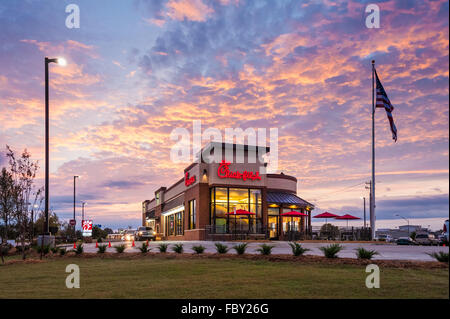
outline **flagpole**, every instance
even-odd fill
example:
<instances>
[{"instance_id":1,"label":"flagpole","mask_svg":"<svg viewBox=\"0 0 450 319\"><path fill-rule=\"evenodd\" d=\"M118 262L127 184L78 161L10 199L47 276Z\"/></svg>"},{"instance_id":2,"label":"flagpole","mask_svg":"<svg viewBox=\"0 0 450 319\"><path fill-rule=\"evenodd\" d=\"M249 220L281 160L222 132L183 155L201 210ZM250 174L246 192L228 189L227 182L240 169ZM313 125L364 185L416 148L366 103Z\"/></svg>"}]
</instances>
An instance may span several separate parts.
<instances>
[{"instance_id":1,"label":"flagpole","mask_svg":"<svg viewBox=\"0 0 450 319\"><path fill-rule=\"evenodd\" d=\"M375 71L375 60L372 60L372 175L371 184L372 182L371 188L372 196L370 211L371 240L375 237L375 206L376 208L375 201L375 77L374 79Z\"/></svg>"}]
</instances>

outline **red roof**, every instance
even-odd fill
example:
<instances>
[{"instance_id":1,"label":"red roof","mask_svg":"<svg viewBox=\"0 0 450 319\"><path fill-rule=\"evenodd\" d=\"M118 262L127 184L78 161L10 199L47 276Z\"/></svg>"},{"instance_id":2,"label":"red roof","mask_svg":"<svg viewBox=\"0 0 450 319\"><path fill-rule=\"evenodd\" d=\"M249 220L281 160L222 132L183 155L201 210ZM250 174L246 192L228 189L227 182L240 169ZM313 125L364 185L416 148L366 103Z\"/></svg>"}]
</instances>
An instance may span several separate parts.
<instances>
[{"instance_id":1,"label":"red roof","mask_svg":"<svg viewBox=\"0 0 450 319\"><path fill-rule=\"evenodd\" d=\"M303 216L307 216L309 215L300 212L294 211L289 211L291 212L286 212L279 215L283 216L287 216L290 217L288 216L296 217Z\"/></svg>"},{"instance_id":2,"label":"red roof","mask_svg":"<svg viewBox=\"0 0 450 319\"><path fill-rule=\"evenodd\" d=\"M346 214L342 216L335 217L335 219L346 220L359 219L361 218L357 217L347 214Z\"/></svg>"},{"instance_id":3,"label":"red roof","mask_svg":"<svg viewBox=\"0 0 450 319\"><path fill-rule=\"evenodd\" d=\"M314 218L334 218L339 216L328 212L324 212L324 213L314 216Z\"/></svg>"}]
</instances>

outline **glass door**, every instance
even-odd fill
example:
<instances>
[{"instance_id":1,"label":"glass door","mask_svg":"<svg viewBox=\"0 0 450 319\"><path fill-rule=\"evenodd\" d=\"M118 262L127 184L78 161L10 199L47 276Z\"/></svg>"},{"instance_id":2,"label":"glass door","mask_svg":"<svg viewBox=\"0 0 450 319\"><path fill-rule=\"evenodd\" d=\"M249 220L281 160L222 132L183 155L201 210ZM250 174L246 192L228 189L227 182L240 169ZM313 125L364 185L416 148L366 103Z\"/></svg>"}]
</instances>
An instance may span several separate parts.
<instances>
[{"instance_id":1,"label":"glass door","mask_svg":"<svg viewBox=\"0 0 450 319\"><path fill-rule=\"evenodd\" d=\"M268 216L268 220L269 236L270 239L278 239L278 222L279 216Z\"/></svg>"}]
</instances>

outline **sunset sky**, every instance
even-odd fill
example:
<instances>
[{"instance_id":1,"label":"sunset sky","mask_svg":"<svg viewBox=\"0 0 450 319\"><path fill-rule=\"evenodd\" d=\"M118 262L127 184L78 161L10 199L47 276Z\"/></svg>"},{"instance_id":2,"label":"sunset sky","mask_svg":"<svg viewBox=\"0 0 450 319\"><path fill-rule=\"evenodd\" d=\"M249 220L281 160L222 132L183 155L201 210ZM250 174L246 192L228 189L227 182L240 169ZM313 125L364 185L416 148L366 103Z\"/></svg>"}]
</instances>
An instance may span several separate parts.
<instances>
[{"instance_id":1,"label":"sunset sky","mask_svg":"<svg viewBox=\"0 0 450 319\"><path fill-rule=\"evenodd\" d=\"M121 1L117 0L25 1L1 0L0 8L0 166L6 166L6 143L17 151L27 148L42 166L36 183L43 186L44 162L44 56L67 58L67 67L50 64L51 152L51 206L63 220L69 219L72 213L73 174L83 176L77 183L78 200L87 202L86 213L95 223L115 228L140 225L141 201L153 198L154 191L161 186L169 186L182 177L185 164L170 163L171 131L178 126L192 130L192 120L201 120L204 128L278 128L279 171L298 177L298 195L316 205L313 215L326 211L352 214L363 218L362 196L369 196L363 184L371 178L371 60L375 59L378 74L395 109L393 115L398 131L397 144L392 139L385 111L378 108L376 115L377 216L379 228L399 214L438 229L449 215L449 1L328 1L186 0ZM367 3L377 3L381 11L380 29L368 29L365 24ZM80 29L70 29L65 26L66 5L76 3L80 9Z\"/></svg>"}]
</instances>

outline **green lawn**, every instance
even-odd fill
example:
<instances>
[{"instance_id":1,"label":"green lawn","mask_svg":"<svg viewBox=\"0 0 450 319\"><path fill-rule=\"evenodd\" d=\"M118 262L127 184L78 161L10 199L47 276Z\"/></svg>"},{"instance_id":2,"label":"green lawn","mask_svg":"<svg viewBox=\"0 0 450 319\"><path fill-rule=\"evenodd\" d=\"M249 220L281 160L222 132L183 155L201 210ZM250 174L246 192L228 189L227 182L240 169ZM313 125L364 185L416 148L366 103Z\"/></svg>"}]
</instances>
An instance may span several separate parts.
<instances>
[{"instance_id":1,"label":"green lawn","mask_svg":"<svg viewBox=\"0 0 450 319\"><path fill-rule=\"evenodd\" d=\"M41 263L0 265L0 298L449 298L449 276L448 269L381 269L380 289L369 289L365 287L365 267L350 265L316 265L286 262L253 261L245 260L188 259L141 258L137 259L87 258L55 258ZM81 289L69 289L65 287L65 268L70 262L80 266Z\"/></svg>"}]
</instances>

